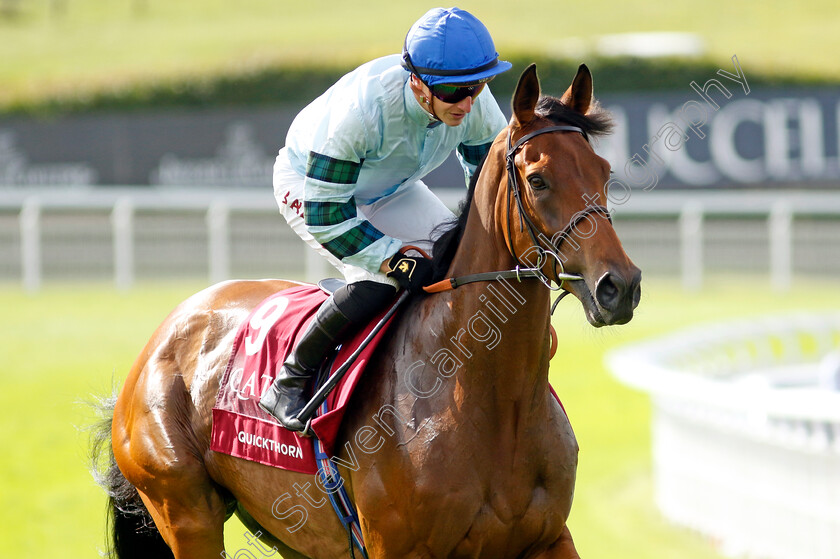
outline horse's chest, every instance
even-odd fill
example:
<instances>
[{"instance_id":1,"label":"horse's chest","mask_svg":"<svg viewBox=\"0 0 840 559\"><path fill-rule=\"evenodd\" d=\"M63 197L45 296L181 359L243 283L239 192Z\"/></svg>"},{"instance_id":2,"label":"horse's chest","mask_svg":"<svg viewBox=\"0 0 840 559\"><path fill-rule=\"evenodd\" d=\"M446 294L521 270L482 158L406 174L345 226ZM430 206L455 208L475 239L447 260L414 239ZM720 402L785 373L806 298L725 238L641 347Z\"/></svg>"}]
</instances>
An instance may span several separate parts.
<instances>
[{"instance_id":1,"label":"horse's chest","mask_svg":"<svg viewBox=\"0 0 840 559\"><path fill-rule=\"evenodd\" d=\"M559 537L568 515L568 506L564 505L565 497L558 501L551 498L545 487L536 487L516 493L505 491L497 491L484 500L469 524L462 525L463 536L456 544L451 552L447 552L447 556L462 557L519 557L528 556L528 552L544 547Z\"/></svg>"},{"instance_id":2,"label":"horse's chest","mask_svg":"<svg viewBox=\"0 0 840 559\"><path fill-rule=\"evenodd\" d=\"M354 491L369 530L388 552L383 557L450 557L489 558L530 557L545 549L560 537L570 510L577 462L577 443L562 408L551 400L533 405L511 405L488 409L485 399L475 405L456 401L456 405L441 405L438 410L428 401L416 400L413 408L397 406L393 416L403 423L393 435L396 444L385 446L354 479Z\"/></svg>"},{"instance_id":3,"label":"horse's chest","mask_svg":"<svg viewBox=\"0 0 840 559\"><path fill-rule=\"evenodd\" d=\"M442 491L421 501L436 501L435 513L415 515L409 525L420 530L415 533L434 557L467 558L490 558L529 557L537 551L544 549L559 538L565 524L571 505L573 478L560 475L541 480L538 472L512 471L499 475L494 479L466 471L452 474L459 482L443 481L437 489L446 488L446 494Z\"/></svg>"},{"instance_id":4,"label":"horse's chest","mask_svg":"<svg viewBox=\"0 0 840 559\"><path fill-rule=\"evenodd\" d=\"M557 539L564 526L571 507L577 461L577 445L570 430L561 429L546 439L544 430L540 437L521 437L514 441L497 440L492 444L476 444L458 453L458 458L445 459L446 454L454 451L448 448L436 454L431 443L429 460L425 465L415 497L436 511L427 518L435 519L426 526L430 533L429 543L445 557L498 557L529 556L529 550L540 549Z\"/></svg>"}]
</instances>

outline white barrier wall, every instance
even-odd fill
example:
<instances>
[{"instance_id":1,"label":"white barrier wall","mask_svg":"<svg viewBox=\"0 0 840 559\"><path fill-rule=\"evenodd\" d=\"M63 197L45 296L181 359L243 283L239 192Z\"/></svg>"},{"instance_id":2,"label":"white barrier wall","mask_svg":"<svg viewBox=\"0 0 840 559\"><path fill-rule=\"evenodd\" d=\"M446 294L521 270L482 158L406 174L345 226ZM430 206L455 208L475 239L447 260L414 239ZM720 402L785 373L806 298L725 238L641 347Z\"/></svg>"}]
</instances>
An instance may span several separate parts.
<instances>
[{"instance_id":1,"label":"white barrier wall","mask_svg":"<svg viewBox=\"0 0 840 559\"><path fill-rule=\"evenodd\" d=\"M138 278L206 277L213 281L235 277L286 277L316 279L334 272L302 244L281 219L270 189L240 190L109 187L48 190L28 188L0 190L0 280L21 280L28 290L36 290L45 279L112 280L121 288L127 288ZM699 289L709 272L764 274L778 290L789 289L795 275L836 275L840 267L840 192L701 191L693 192L662 192L637 190L611 206L615 227L628 253L645 273L679 275L686 289ZM451 208L455 209L466 190L448 189L436 191Z\"/></svg>"},{"instance_id":2,"label":"white barrier wall","mask_svg":"<svg viewBox=\"0 0 840 559\"><path fill-rule=\"evenodd\" d=\"M650 393L654 410L652 423L654 476L657 505L668 519L713 537L726 555L774 559L835 559L840 557L840 321L840 311L829 314L806 314L702 326L660 339L624 348L607 355L608 367L620 381Z\"/></svg>"},{"instance_id":3,"label":"white barrier wall","mask_svg":"<svg viewBox=\"0 0 840 559\"><path fill-rule=\"evenodd\" d=\"M270 190L235 192L134 188L110 188L49 191L0 191L0 279L20 279L27 290L35 292L45 280L112 280L120 288L130 288L137 279L207 278L211 282L237 277L277 277L318 279L338 273L322 259L311 258L304 244L284 223Z\"/></svg>"}]
</instances>

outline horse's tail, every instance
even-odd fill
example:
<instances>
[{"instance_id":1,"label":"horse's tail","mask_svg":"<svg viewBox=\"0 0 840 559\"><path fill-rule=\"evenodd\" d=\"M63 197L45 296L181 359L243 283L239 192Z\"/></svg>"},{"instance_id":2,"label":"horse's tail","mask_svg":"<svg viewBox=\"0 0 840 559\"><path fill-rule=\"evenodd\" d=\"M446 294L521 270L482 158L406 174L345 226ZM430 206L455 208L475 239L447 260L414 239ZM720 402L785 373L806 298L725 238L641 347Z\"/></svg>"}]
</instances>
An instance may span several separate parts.
<instances>
[{"instance_id":1,"label":"horse's tail","mask_svg":"<svg viewBox=\"0 0 840 559\"><path fill-rule=\"evenodd\" d=\"M111 429L116 396L103 399L95 404L99 411L101 419L92 429L91 438L91 469L96 482L105 489L108 495L108 504L107 521L110 541L105 556L114 559L174 559L174 555L161 536L141 499L137 490L124 476L115 462L111 439Z\"/></svg>"}]
</instances>

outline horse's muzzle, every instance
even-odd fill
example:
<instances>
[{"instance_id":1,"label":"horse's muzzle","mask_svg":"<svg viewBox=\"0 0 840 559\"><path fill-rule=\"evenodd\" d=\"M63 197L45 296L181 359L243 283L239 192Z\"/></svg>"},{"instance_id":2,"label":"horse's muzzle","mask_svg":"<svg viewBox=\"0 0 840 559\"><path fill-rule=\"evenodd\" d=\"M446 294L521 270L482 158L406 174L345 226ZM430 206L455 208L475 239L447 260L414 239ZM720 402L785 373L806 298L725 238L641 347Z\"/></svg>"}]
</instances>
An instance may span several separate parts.
<instances>
[{"instance_id":1,"label":"horse's muzzle","mask_svg":"<svg viewBox=\"0 0 840 559\"><path fill-rule=\"evenodd\" d=\"M638 306L641 295L641 271L634 266L624 274L609 272L604 273L597 281L594 292L594 298L599 308L599 313L604 325L616 325L628 323L632 318L634 309Z\"/></svg>"}]
</instances>

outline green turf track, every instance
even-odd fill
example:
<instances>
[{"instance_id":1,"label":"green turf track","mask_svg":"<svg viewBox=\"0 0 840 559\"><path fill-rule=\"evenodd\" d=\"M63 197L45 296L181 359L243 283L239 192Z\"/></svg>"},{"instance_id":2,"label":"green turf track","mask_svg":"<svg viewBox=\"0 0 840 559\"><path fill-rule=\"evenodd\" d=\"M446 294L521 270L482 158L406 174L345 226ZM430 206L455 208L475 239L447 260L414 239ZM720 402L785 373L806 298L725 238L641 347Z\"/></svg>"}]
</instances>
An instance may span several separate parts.
<instances>
[{"instance_id":1,"label":"green turf track","mask_svg":"<svg viewBox=\"0 0 840 559\"><path fill-rule=\"evenodd\" d=\"M155 327L178 302L203 286L198 284L148 284L128 293L117 293L109 286L49 286L38 296L25 295L15 286L0 287L0 407L4 424L0 432L0 557L93 558L104 539L104 497L86 471L87 436L76 427L90 423L93 414L84 402L118 384ZM796 309L840 309L840 293L833 284L800 280L793 291L782 296L769 290L766 278L725 280L717 277L699 294L686 294L671 280L645 280L643 301L633 321L627 326L596 330L587 326L577 301L566 299L554 318L561 342L551 370L552 382L567 408L581 446L578 484L570 525L583 558L660 559L718 558L709 541L663 522L652 503L648 429L649 407L646 397L619 386L606 372L601 362L604 352L623 343L672 331L687 324ZM229 553L245 546L241 526L233 519L226 527Z\"/></svg>"},{"instance_id":2,"label":"green turf track","mask_svg":"<svg viewBox=\"0 0 840 559\"><path fill-rule=\"evenodd\" d=\"M59 96L80 96L140 83L225 73L245 73L275 66L337 65L349 68L367 59L399 51L409 26L434 3L398 2L391 0L304 2L285 0L177 0L128 0L116 3L98 0L1 0L0 9L0 104ZM465 0L458 5L475 13L489 27L501 55L553 55L591 62L593 41L602 34L657 31L695 32L706 44L708 59L728 70L730 57L736 53L747 76L757 73L840 79L840 7L836 0L803 0L796 2L754 2L723 0L680 0L637 2L606 0L598 2L558 2L554 0L530 0L526 3L513 3L508 0Z\"/></svg>"}]
</instances>

